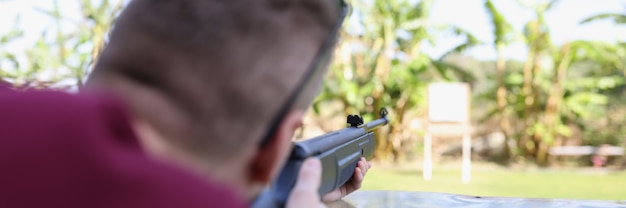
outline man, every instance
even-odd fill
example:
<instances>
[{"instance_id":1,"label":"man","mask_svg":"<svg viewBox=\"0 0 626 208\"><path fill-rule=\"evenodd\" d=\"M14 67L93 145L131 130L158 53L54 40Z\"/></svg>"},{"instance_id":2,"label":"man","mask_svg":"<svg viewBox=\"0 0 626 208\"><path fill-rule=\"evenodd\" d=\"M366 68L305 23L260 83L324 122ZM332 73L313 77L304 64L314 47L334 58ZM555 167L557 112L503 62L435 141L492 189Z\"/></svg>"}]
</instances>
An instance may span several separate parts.
<instances>
[{"instance_id":1,"label":"man","mask_svg":"<svg viewBox=\"0 0 626 208\"><path fill-rule=\"evenodd\" d=\"M184 201L179 207L199 207L212 205L218 207L238 207L241 201L249 204L276 175L290 151L290 140L310 102L316 95L323 73L307 76L310 65L327 68L328 59L316 59L318 53L332 54L332 47L320 47L337 36L334 28L341 19L337 2L328 0L234 0L227 1L190 0L134 0L127 7L114 27L109 43L103 52L88 83L88 90L78 97L48 93L23 95L14 93L1 94L0 120L10 138L0 151L7 155L0 162L3 167L15 166L0 177L8 185L0 189L0 207L44 204L48 207L96 206L93 201L102 201L98 206L165 207ZM286 206L321 206L317 192L321 170L318 160L308 160L303 166L297 183ZM361 160L352 180L347 185L324 197L326 201L336 200L358 188L370 164ZM33 132L23 128L33 120ZM29 144L37 145L39 152L34 154ZM28 196L41 197L46 200L28 200ZM54 124L40 131L41 127L56 120ZM36 186L45 191L35 191ZM16 191L9 187L20 187ZM308 80L304 86L301 80ZM43 162L48 158L54 161Z\"/></svg>"},{"instance_id":2,"label":"man","mask_svg":"<svg viewBox=\"0 0 626 208\"><path fill-rule=\"evenodd\" d=\"M269 0L203 1L199 0L177 1L143 1L135 0L120 17L113 31L108 47L104 50L90 79L90 87L114 92L127 102L134 114L134 124L142 144L153 157L195 171L198 175L217 179L232 185L247 200L252 200L274 178L289 154L292 135L299 126L304 113L317 93L324 73L316 74L303 92L295 91L313 64L326 70L333 47L321 48L327 41L337 39L336 28L343 20L341 2L337 0ZM336 200L359 187L363 176L370 166L363 160L356 172L354 180L345 187L324 197L328 201ZM298 99L292 105L284 106L295 92ZM323 60L314 59L318 53L328 56Z\"/></svg>"}]
</instances>

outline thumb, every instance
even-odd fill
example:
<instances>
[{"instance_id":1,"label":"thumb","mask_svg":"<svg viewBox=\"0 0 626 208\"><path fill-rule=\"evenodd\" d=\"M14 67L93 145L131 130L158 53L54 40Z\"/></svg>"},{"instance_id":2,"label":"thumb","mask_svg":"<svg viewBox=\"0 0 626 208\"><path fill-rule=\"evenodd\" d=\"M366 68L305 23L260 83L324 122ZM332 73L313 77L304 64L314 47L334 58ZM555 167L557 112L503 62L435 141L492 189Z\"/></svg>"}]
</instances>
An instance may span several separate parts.
<instances>
[{"instance_id":1,"label":"thumb","mask_svg":"<svg viewBox=\"0 0 626 208\"><path fill-rule=\"evenodd\" d=\"M304 207L324 207L320 200L321 196L320 198L318 191L321 183L321 173L322 169L320 160L316 158L310 158L304 161L300 169L297 181L294 187L291 192L289 197L287 201L286 207L290 208L297 207L301 208Z\"/></svg>"},{"instance_id":2,"label":"thumb","mask_svg":"<svg viewBox=\"0 0 626 208\"><path fill-rule=\"evenodd\" d=\"M320 160L316 158L307 158L303 163L301 167L299 172L298 179L294 188L296 190L300 190L309 192L313 191L317 192L321 184L321 169L322 169Z\"/></svg>"}]
</instances>

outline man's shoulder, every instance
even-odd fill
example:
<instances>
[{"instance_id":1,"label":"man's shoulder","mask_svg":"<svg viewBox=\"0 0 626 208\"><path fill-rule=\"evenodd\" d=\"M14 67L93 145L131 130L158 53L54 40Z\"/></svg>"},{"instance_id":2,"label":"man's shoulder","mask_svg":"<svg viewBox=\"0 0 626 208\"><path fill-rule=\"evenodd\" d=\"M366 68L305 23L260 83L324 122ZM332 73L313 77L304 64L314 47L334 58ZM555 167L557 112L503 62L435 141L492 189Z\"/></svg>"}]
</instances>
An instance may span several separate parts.
<instances>
[{"instance_id":1,"label":"man's shoulder","mask_svg":"<svg viewBox=\"0 0 626 208\"><path fill-rule=\"evenodd\" d=\"M5 130L0 132L3 143L30 149L39 146L44 148L51 147L61 147L68 149L78 146L78 150L87 148L83 146L96 142L114 142L106 139L127 139L128 145L140 149L128 122L128 115L123 105L112 97L98 94L71 94L54 91L30 91L28 92L6 92L0 93L0 126ZM34 145L36 144L47 144L45 145Z\"/></svg>"},{"instance_id":2,"label":"man's shoulder","mask_svg":"<svg viewBox=\"0 0 626 208\"><path fill-rule=\"evenodd\" d=\"M35 207L40 206L57 207L206 207L207 205L221 207L240 206L237 197L226 187L209 183L186 172L151 160L143 153L130 126L127 112L122 104L110 96L91 94L72 95L59 92L30 92L26 93L0 93L0 166L4 168L0 175L0 207Z\"/></svg>"},{"instance_id":3,"label":"man's shoulder","mask_svg":"<svg viewBox=\"0 0 626 208\"><path fill-rule=\"evenodd\" d=\"M117 110L120 112L111 112L112 115L125 114L122 110L123 109L119 103L115 103L112 99L102 96L79 94L71 94L63 92L44 90L46 91L28 91L24 92L8 91L0 92L0 112L3 118L0 122L5 125L19 125L26 124L26 126L34 126L38 124L46 124L40 127L75 124L74 122L83 122L91 119L95 121L101 120L100 116L110 110ZM49 122L50 120L58 122ZM13 119L5 119L8 117Z\"/></svg>"}]
</instances>

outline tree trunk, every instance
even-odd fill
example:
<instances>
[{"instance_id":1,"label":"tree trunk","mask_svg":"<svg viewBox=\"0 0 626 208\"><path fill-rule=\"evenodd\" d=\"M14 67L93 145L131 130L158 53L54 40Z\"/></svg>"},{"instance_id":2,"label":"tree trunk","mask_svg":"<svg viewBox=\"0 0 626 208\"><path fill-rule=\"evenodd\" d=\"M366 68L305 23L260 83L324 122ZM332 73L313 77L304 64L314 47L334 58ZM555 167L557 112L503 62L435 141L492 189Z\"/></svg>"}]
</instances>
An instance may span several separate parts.
<instances>
[{"instance_id":1,"label":"tree trunk","mask_svg":"<svg viewBox=\"0 0 626 208\"><path fill-rule=\"evenodd\" d=\"M394 163L399 163L403 157L404 159L404 150L402 144L404 139L401 134L403 130L402 124L404 119L404 115L406 110L406 104L409 96L404 96L400 98L395 107L395 113L396 115L394 123L396 123L399 125L391 125L389 130L392 142L391 142Z\"/></svg>"},{"instance_id":2,"label":"tree trunk","mask_svg":"<svg viewBox=\"0 0 626 208\"><path fill-rule=\"evenodd\" d=\"M507 91L504 83L505 75L506 61L502 53L505 45L499 44L496 47L498 55L498 58L496 63L497 79L498 86L497 91L497 106L499 117L499 121L500 129L504 135L505 138L504 143L504 151L503 160L508 161L511 157L511 151L509 147L510 131L510 125L506 111L506 107L508 103L506 99L507 95Z\"/></svg>"},{"instance_id":3,"label":"tree trunk","mask_svg":"<svg viewBox=\"0 0 626 208\"><path fill-rule=\"evenodd\" d=\"M569 44L565 44L561 49L561 58L556 69L555 68L553 82L546 106L544 116L543 123L546 128L546 134L541 137L541 144L537 154L537 162L541 165L547 165L547 152L553 141L557 135L556 128L563 97L563 84L566 77L566 72L572 58Z\"/></svg>"},{"instance_id":4,"label":"tree trunk","mask_svg":"<svg viewBox=\"0 0 626 208\"><path fill-rule=\"evenodd\" d=\"M385 160L389 159L390 152L392 154L392 146L390 142L389 138L393 136L391 133L391 129L388 133L383 132L379 129L374 131L375 143L375 150L374 157L378 160ZM379 109L384 106L382 106L382 95L384 91L376 91L373 95L374 102L373 103L374 109Z\"/></svg>"},{"instance_id":5,"label":"tree trunk","mask_svg":"<svg viewBox=\"0 0 626 208\"><path fill-rule=\"evenodd\" d=\"M386 46L381 48L383 53L380 53L377 58L376 65L375 74L381 81L380 86L376 87L372 96L374 101L373 106L375 111L379 110L383 106L382 99L384 92L386 92L384 81L388 78L389 72L391 65L391 61L388 56L386 52L390 50L391 45L383 45ZM378 159L383 160L388 159L389 153L392 153L393 147L390 143L389 137L393 137L393 135L387 134L381 134L380 131L376 131L375 135L376 141L376 148L375 155ZM390 37L384 37L387 38L392 38Z\"/></svg>"},{"instance_id":6,"label":"tree trunk","mask_svg":"<svg viewBox=\"0 0 626 208\"><path fill-rule=\"evenodd\" d=\"M523 70L523 87L522 91L524 100L524 110L522 118L523 122L522 121L523 128L519 131L522 133L518 142L518 147L524 155L528 156L531 150L527 148L527 144L530 140L530 136L525 133L528 128L532 125L531 116L531 107L533 103L532 88L532 71L535 55L535 49L531 44L529 51L526 62L524 63Z\"/></svg>"},{"instance_id":7,"label":"tree trunk","mask_svg":"<svg viewBox=\"0 0 626 208\"><path fill-rule=\"evenodd\" d=\"M532 77L532 81L530 85L531 93L531 102L526 107L529 111L529 116L527 119L528 126L526 127L531 127L540 121L538 109L539 109L539 99L541 90L540 89L541 67L539 51L535 51L535 56L533 62ZM533 132L533 133L530 137L535 146L530 150L529 154L534 155L536 160L538 159L537 156L541 148L542 140L542 135L538 134L537 132Z\"/></svg>"}]
</instances>

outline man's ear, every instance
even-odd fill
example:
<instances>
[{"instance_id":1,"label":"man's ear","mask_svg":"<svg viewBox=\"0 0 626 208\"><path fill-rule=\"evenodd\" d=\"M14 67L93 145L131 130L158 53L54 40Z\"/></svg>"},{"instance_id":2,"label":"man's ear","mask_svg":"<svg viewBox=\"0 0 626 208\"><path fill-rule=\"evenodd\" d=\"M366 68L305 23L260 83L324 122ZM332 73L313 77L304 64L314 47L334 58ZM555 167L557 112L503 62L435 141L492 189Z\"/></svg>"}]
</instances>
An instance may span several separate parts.
<instances>
[{"instance_id":1,"label":"man's ear","mask_svg":"<svg viewBox=\"0 0 626 208\"><path fill-rule=\"evenodd\" d=\"M266 185L270 183L284 164L290 153L292 148L292 144L291 140L297 128L299 128L302 124L303 111L297 110L299 111L292 111L285 116L275 133L263 147L259 147L257 154L253 157L249 166L250 169L248 177L251 183L261 184Z\"/></svg>"}]
</instances>

